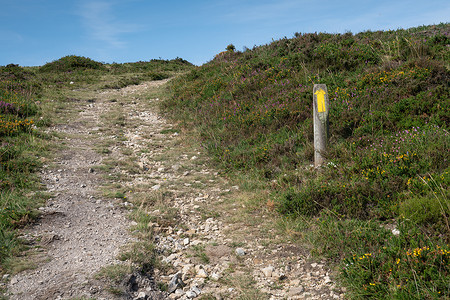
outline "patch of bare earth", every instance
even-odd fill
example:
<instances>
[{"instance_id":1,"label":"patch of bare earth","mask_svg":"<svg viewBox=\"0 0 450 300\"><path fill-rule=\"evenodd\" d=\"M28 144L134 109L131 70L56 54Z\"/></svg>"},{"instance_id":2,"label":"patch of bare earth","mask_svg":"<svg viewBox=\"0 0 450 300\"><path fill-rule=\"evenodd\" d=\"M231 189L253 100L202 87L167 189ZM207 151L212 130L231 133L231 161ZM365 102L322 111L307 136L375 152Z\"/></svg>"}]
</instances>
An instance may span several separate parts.
<instances>
[{"instance_id":1,"label":"patch of bare earth","mask_svg":"<svg viewBox=\"0 0 450 300\"><path fill-rule=\"evenodd\" d=\"M25 272L11 279L10 290L14 299L53 299L80 296L115 299L93 276L103 266L122 263L116 260L121 247L132 241L126 229L131 225L132 236L139 237L140 232L151 231L151 238L161 261L158 268L151 272L152 282L158 282L168 291L155 295L155 286L142 286L121 295L130 299L154 299L158 297L179 299L343 299L343 293L336 285L330 271L324 262L313 261L304 246L287 238L274 226L276 218L265 203L258 204L257 194L247 191L219 174L200 146L159 114L155 92L165 85L164 81L147 83L118 90L98 92L93 103L80 103L82 111L77 122L54 129L68 133L67 148L61 152L56 168L46 168L43 177L49 189L53 189L58 195L48 203L40 223L30 229L30 236L37 237L49 234L51 240L45 247L50 260L35 270ZM100 164L102 160L117 161L109 175L115 179L114 183L126 190L126 197L116 202L99 197L98 190L102 182L98 174L89 169ZM143 217L131 223L125 217L124 207L138 210ZM93 150L93 146L106 140L115 141L102 156ZM101 121L101 116L107 112L117 115L116 124Z\"/></svg>"}]
</instances>

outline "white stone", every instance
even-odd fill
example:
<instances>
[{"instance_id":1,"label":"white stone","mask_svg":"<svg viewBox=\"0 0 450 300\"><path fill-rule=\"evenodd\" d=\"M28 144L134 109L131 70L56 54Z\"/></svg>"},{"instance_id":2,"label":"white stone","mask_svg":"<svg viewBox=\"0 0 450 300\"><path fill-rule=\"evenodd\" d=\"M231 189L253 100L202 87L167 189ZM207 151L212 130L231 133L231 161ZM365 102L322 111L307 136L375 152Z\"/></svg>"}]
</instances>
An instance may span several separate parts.
<instances>
[{"instance_id":1,"label":"white stone","mask_svg":"<svg viewBox=\"0 0 450 300\"><path fill-rule=\"evenodd\" d=\"M264 268L261 270L263 274L264 274L266 278L268 278L272 277L272 274L274 270L274 267L273 266L269 266L265 268Z\"/></svg>"},{"instance_id":2,"label":"white stone","mask_svg":"<svg viewBox=\"0 0 450 300\"><path fill-rule=\"evenodd\" d=\"M197 296L201 294L201 291L199 287L195 285L196 286L193 286L191 290L195 293L197 294Z\"/></svg>"},{"instance_id":3,"label":"white stone","mask_svg":"<svg viewBox=\"0 0 450 300\"><path fill-rule=\"evenodd\" d=\"M207 272L204 270L203 266L195 266L196 273L196 277L199 278L207 278L208 276Z\"/></svg>"},{"instance_id":4,"label":"white stone","mask_svg":"<svg viewBox=\"0 0 450 300\"><path fill-rule=\"evenodd\" d=\"M161 187L162 186L158 184L156 185L155 185L151 187L153 191L154 190L159 190Z\"/></svg>"},{"instance_id":5,"label":"white stone","mask_svg":"<svg viewBox=\"0 0 450 300\"><path fill-rule=\"evenodd\" d=\"M189 238L185 238L183 241L184 246L187 246L190 242Z\"/></svg>"},{"instance_id":6,"label":"white stone","mask_svg":"<svg viewBox=\"0 0 450 300\"><path fill-rule=\"evenodd\" d=\"M216 273L214 273L210 276L211 280L218 281L220 279L220 275Z\"/></svg>"},{"instance_id":7,"label":"white stone","mask_svg":"<svg viewBox=\"0 0 450 300\"><path fill-rule=\"evenodd\" d=\"M244 256L246 253L244 249L242 248L236 248L236 249L235 251L236 255L240 256Z\"/></svg>"},{"instance_id":8,"label":"white stone","mask_svg":"<svg viewBox=\"0 0 450 300\"><path fill-rule=\"evenodd\" d=\"M400 231L397 229L393 229L392 232L393 235L397 235L396 236L400 234Z\"/></svg>"}]
</instances>

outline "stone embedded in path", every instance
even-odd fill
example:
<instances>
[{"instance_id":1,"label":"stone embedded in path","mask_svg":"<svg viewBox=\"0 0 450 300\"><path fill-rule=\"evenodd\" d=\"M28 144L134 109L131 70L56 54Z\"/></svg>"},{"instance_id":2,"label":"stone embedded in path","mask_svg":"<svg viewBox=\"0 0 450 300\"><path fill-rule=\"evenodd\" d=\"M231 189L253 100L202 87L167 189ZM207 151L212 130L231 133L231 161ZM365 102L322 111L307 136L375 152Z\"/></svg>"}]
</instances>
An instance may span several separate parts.
<instances>
[{"instance_id":1,"label":"stone embedded in path","mask_svg":"<svg viewBox=\"0 0 450 300\"><path fill-rule=\"evenodd\" d=\"M237 256L244 256L246 253L244 249L242 248L236 248L235 252Z\"/></svg>"},{"instance_id":2,"label":"stone embedded in path","mask_svg":"<svg viewBox=\"0 0 450 300\"><path fill-rule=\"evenodd\" d=\"M196 274L196 278L208 278L208 275L206 271L204 270L203 266L195 266Z\"/></svg>"},{"instance_id":3,"label":"stone embedded in path","mask_svg":"<svg viewBox=\"0 0 450 300\"><path fill-rule=\"evenodd\" d=\"M174 275L169 283L168 288L168 292L171 293L175 292L178 288L181 288L185 286L184 282L183 282L181 277L183 276L179 272Z\"/></svg>"},{"instance_id":4,"label":"stone embedded in path","mask_svg":"<svg viewBox=\"0 0 450 300\"><path fill-rule=\"evenodd\" d=\"M261 269L262 273L264 274L266 278L271 278L274 270L274 267L272 266L268 266L268 267Z\"/></svg>"},{"instance_id":5,"label":"stone embedded in path","mask_svg":"<svg viewBox=\"0 0 450 300\"><path fill-rule=\"evenodd\" d=\"M218 281L220 279L220 275L216 273L214 273L210 276L211 280Z\"/></svg>"},{"instance_id":6,"label":"stone embedded in path","mask_svg":"<svg viewBox=\"0 0 450 300\"><path fill-rule=\"evenodd\" d=\"M293 287L289 289L288 297L289 296L291 297L301 294L304 290L303 286L295 286L297 287Z\"/></svg>"},{"instance_id":7,"label":"stone embedded in path","mask_svg":"<svg viewBox=\"0 0 450 300\"><path fill-rule=\"evenodd\" d=\"M201 290L197 287L199 286L194 286L187 292L186 293L186 297L190 299L198 297L201 293Z\"/></svg>"}]
</instances>

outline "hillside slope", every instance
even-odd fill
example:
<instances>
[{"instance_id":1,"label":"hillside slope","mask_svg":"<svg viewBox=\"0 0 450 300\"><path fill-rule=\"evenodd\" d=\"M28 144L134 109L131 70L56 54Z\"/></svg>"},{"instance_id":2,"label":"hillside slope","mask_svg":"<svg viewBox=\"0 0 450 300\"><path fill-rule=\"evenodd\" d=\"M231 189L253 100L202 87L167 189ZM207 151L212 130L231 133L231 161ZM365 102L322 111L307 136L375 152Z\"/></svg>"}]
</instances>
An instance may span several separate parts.
<instances>
[{"instance_id":1,"label":"hillside slope","mask_svg":"<svg viewBox=\"0 0 450 300\"><path fill-rule=\"evenodd\" d=\"M450 294L448 244L450 240L449 160L450 138L448 131L450 116L450 54L449 23L403 30L337 34L318 33L300 34L238 53L231 46L208 63L171 82L172 98L164 103L163 108L187 127L194 126L201 136L204 145L227 171L259 178L272 195L273 204L281 213L306 222L313 228L308 236L318 252L341 263L342 280L356 296L384 295L383 297L406 297L433 298ZM330 134L327 165L318 170L313 170L312 89L316 83L327 84L330 101ZM424 260L415 260L410 257L419 257Z\"/></svg>"}]
</instances>

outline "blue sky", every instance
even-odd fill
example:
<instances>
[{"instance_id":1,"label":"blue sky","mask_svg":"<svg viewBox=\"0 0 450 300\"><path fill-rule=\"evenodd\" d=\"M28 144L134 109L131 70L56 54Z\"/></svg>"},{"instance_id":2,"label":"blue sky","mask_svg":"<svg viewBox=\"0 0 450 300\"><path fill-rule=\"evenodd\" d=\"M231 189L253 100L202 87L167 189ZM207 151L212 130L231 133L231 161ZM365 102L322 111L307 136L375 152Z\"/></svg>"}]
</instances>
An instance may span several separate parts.
<instances>
[{"instance_id":1,"label":"blue sky","mask_svg":"<svg viewBox=\"0 0 450 300\"><path fill-rule=\"evenodd\" d=\"M295 32L318 32L341 33L349 31L355 33L367 30L381 30L407 28L423 25L437 24L450 21L450 0L430 0L426 1L408 0L332 0L231 0L227 1L205 0L110 0L72 0L0 0L0 65L14 63L23 66L32 66L41 65L67 55L77 55L89 57L95 60L107 63L145 61L155 58L171 59L181 57L195 64L200 65L212 59L214 55L224 50L228 44L233 43L238 50L268 43L273 39L292 37Z\"/></svg>"}]
</instances>

